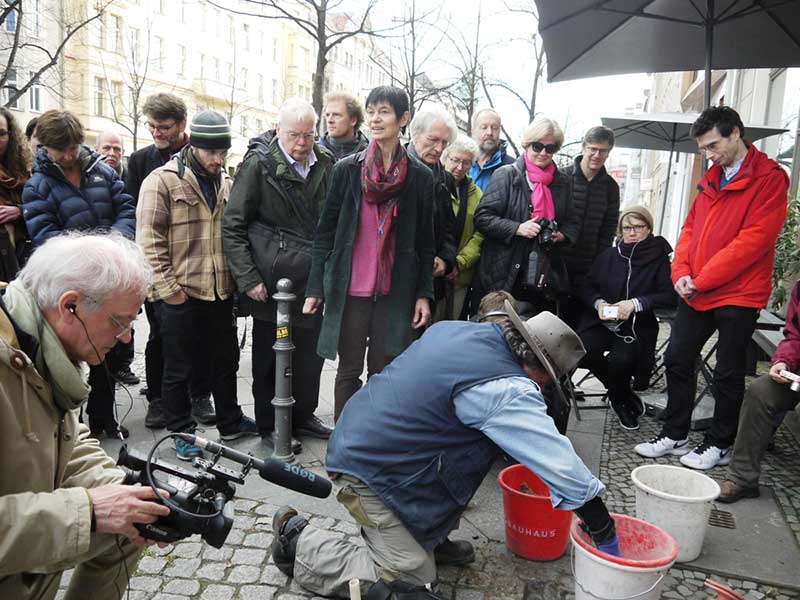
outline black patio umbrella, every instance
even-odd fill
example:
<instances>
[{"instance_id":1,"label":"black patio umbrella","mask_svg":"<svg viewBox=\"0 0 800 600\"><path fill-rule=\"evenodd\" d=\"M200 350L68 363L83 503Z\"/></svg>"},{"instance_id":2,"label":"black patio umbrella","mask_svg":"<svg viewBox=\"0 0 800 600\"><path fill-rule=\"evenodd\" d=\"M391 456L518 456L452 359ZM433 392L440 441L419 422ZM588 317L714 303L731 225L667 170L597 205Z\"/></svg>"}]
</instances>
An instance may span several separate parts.
<instances>
[{"instance_id":1,"label":"black patio umbrella","mask_svg":"<svg viewBox=\"0 0 800 600\"><path fill-rule=\"evenodd\" d=\"M542 36L547 57L548 81L560 81L614 74L698 70L705 69L705 107L711 103L711 69L728 69L800 66L800 0L535 0L539 17L539 31Z\"/></svg>"},{"instance_id":2,"label":"black patio umbrella","mask_svg":"<svg viewBox=\"0 0 800 600\"><path fill-rule=\"evenodd\" d=\"M690 134L691 126L700 113L692 112L677 113L668 112L664 113L651 113L620 117L602 117L602 124L614 130L616 147L669 151L669 159L667 164L671 165L675 152L696 153L698 149L696 141ZM746 141L752 142L787 131L787 129L744 124ZM668 167L663 198L660 214L658 232L662 233L663 223L668 193L671 169Z\"/></svg>"}]
</instances>

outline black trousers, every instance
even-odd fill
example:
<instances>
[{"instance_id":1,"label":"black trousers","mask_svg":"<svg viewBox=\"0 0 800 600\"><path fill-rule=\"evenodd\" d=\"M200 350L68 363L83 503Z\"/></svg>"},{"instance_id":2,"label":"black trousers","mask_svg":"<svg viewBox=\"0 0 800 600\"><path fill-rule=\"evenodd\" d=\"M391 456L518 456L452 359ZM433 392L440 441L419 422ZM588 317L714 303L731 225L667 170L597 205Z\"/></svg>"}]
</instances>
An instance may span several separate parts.
<instances>
[{"instance_id":1,"label":"black trousers","mask_svg":"<svg viewBox=\"0 0 800 600\"><path fill-rule=\"evenodd\" d=\"M601 324L598 324L580 333L580 337L583 343L587 353L583 360L582 365L589 369L594 375L608 390L609 400L615 409L621 409L629 400L632 392L631 385L631 380L636 370L640 348L640 340L636 339L628 343Z\"/></svg>"},{"instance_id":2,"label":"black trousers","mask_svg":"<svg viewBox=\"0 0 800 600\"><path fill-rule=\"evenodd\" d=\"M166 304L161 301L151 302L145 301L145 311L149 325L149 334L145 350L145 371L148 401L162 397L162 381L164 365L161 328L161 305ZM192 398L208 396L211 389L211 368L209 362L200 358L202 367L193 371L190 383L190 394ZM131 341L131 361L132 357L133 339Z\"/></svg>"},{"instance_id":3,"label":"black trousers","mask_svg":"<svg viewBox=\"0 0 800 600\"><path fill-rule=\"evenodd\" d=\"M705 442L725 449L733 444L736 434L739 414L743 397L747 347L755 328L759 311L753 308L730 306L725 306L705 311L696 311L680 300L673 325L669 345L665 354L668 400L662 434L677 440L685 439L690 427L695 395L695 364L703 346L715 330L719 333L713 380L715 406L712 426L705 436Z\"/></svg>"},{"instance_id":4,"label":"black trousers","mask_svg":"<svg viewBox=\"0 0 800 600\"><path fill-rule=\"evenodd\" d=\"M114 374L120 370L129 369L134 359L134 339L135 331L131 328L131 338L128 343L118 342L107 355L107 363Z\"/></svg>"},{"instance_id":5,"label":"black trousers","mask_svg":"<svg viewBox=\"0 0 800 600\"><path fill-rule=\"evenodd\" d=\"M315 326L310 328L292 327L291 336L295 348L292 354L291 366L292 370L292 394L295 401L292 412L292 423L296 424L312 416L318 407L319 399L320 377L325 360L317 355L316 349L321 320L317 318ZM256 422L263 436L274 429L274 407L270 404L275 395L276 373L276 354L272 347L276 340L276 324L254 317L252 335L252 372L253 380L252 389L254 398Z\"/></svg>"},{"instance_id":6,"label":"black trousers","mask_svg":"<svg viewBox=\"0 0 800 600\"><path fill-rule=\"evenodd\" d=\"M235 431L243 415L237 400L236 380L239 358L235 320L232 310L232 300L203 301L189 297L182 305L171 305L164 302L159 303L162 348L164 363L162 383L162 394L168 431L192 431L196 426L191 414L190 380L193 372L199 368L208 369L217 417L217 429L223 434Z\"/></svg>"},{"instance_id":7,"label":"black trousers","mask_svg":"<svg viewBox=\"0 0 800 600\"><path fill-rule=\"evenodd\" d=\"M90 424L95 424L101 426L109 426L114 420L115 384L109 373L107 372L105 364L96 365L90 366L88 382L91 388L87 401L86 407L86 411L89 416Z\"/></svg>"}]
</instances>

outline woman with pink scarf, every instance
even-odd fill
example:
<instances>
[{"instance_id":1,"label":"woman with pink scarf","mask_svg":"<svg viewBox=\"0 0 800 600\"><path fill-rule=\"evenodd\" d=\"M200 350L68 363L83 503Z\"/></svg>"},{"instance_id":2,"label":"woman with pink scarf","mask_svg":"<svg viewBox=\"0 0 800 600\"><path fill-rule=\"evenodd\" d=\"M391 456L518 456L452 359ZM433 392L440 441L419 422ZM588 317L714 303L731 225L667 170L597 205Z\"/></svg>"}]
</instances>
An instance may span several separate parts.
<instances>
[{"instance_id":1,"label":"woman with pink scarf","mask_svg":"<svg viewBox=\"0 0 800 600\"><path fill-rule=\"evenodd\" d=\"M548 252L554 270L560 264L560 248L576 239L578 232L575 225L568 225L570 202L569 179L560 172L553 162L553 158L563 144L564 134L557 122L547 118L539 118L526 128L521 141L524 151L514 164L501 167L492 176L474 216L475 227L485 236L478 271L478 286L482 294L498 290L510 291L518 300L531 303L535 313L544 310L557 311L557 297L534 286L530 283L528 264L531 252L539 248L539 244L545 236L542 218L555 222L557 231L552 234L553 246Z\"/></svg>"}]
</instances>

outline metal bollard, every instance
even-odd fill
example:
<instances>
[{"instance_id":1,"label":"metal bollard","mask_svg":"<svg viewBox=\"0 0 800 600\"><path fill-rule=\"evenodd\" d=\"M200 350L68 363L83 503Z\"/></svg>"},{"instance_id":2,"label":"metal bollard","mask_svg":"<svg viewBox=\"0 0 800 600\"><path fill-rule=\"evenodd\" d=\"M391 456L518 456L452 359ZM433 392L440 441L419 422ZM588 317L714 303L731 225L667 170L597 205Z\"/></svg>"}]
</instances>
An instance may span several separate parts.
<instances>
[{"instance_id":1,"label":"metal bollard","mask_svg":"<svg viewBox=\"0 0 800 600\"><path fill-rule=\"evenodd\" d=\"M279 280L277 286L278 292L271 296L277 303L276 341L273 346L276 356L276 372L275 395L271 403L274 407L275 415L275 428L273 434L273 458L286 462L292 462L296 459L291 447L292 431L292 408L295 402L292 393L292 353L295 348L291 335L291 305L296 299L296 295L291 293L292 287L291 280L284 278Z\"/></svg>"}]
</instances>

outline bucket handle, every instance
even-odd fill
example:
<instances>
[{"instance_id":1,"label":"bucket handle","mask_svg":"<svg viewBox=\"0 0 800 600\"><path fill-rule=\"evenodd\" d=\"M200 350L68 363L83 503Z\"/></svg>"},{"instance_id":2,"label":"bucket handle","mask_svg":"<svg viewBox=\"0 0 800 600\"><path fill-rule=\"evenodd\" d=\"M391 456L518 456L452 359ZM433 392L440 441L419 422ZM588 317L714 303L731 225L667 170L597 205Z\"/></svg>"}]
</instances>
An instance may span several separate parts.
<instances>
[{"instance_id":1,"label":"bucket handle","mask_svg":"<svg viewBox=\"0 0 800 600\"><path fill-rule=\"evenodd\" d=\"M585 588L583 586L577 579L575 571L575 547L574 543L571 543L571 553L570 562L573 578L580 589L586 594L599 600L631 600L652 592L661 582L669 570L669 568L663 572L651 587L646 590L630 596L610 597L598 596Z\"/></svg>"}]
</instances>

